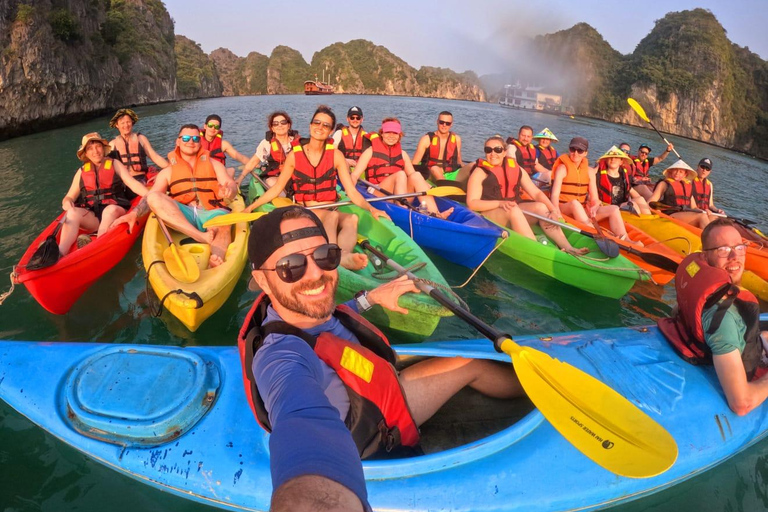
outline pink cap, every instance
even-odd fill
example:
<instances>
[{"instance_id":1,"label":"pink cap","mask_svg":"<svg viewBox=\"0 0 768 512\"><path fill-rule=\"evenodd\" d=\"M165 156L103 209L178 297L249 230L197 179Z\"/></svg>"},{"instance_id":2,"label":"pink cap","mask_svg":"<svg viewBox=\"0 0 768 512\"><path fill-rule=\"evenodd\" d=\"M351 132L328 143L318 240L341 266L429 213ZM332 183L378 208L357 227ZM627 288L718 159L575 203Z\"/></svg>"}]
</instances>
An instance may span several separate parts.
<instances>
[{"instance_id":1,"label":"pink cap","mask_svg":"<svg viewBox=\"0 0 768 512\"><path fill-rule=\"evenodd\" d=\"M388 121L382 124L382 133L386 133L388 132L401 134L402 132L400 123L396 121Z\"/></svg>"}]
</instances>

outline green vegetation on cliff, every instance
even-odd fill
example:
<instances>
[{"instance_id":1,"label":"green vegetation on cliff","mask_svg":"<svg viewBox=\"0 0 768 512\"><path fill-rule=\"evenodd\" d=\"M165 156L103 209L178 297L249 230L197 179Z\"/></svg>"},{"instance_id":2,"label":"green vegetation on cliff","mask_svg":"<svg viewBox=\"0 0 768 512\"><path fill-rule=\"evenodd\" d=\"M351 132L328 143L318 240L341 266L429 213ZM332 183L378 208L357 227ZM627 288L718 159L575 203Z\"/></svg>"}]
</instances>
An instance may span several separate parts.
<instances>
[{"instance_id":1,"label":"green vegetation on cliff","mask_svg":"<svg viewBox=\"0 0 768 512\"><path fill-rule=\"evenodd\" d=\"M269 92L279 94L290 94L303 93L303 84L309 77L309 66L299 52L289 47L283 45L275 47L270 57L267 72L267 83Z\"/></svg>"},{"instance_id":2,"label":"green vegetation on cliff","mask_svg":"<svg viewBox=\"0 0 768 512\"><path fill-rule=\"evenodd\" d=\"M172 24L168 27L170 18L161 1L157 0L145 0L141 2L134 2L127 0L109 0L106 18L101 31L103 39L113 48L122 64L128 63L133 56L148 60L159 69L172 74L173 68L173 62L166 58L169 54L173 54L174 42L174 34Z\"/></svg>"},{"instance_id":3,"label":"green vegetation on cliff","mask_svg":"<svg viewBox=\"0 0 768 512\"><path fill-rule=\"evenodd\" d=\"M177 84L177 90L182 97L193 97L201 91L206 91L212 89L216 90L220 93L220 86L214 65L197 43L183 36L175 35L175 51L177 66L176 74Z\"/></svg>"}]
</instances>

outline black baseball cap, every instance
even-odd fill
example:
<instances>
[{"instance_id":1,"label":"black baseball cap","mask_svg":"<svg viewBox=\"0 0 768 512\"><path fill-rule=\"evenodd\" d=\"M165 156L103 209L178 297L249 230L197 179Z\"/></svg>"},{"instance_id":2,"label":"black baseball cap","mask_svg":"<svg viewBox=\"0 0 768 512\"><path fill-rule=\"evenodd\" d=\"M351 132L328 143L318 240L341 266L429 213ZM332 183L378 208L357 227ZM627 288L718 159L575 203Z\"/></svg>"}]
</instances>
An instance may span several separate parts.
<instances>
[{"instance_id":1,"label":"black baseball cap","mask_svg":"<svg viewBox=\"0 0 768 512\"><path fill-rule=\"evenodd\" d=\"M353 106L348 110L347 117L349 117L353 115L358 115L363 118L363 112L361 108L357 106Z\"/></svg>"},{"instance_id":2,"label":"black baseball cap","mask_svg":"<svg viewBox=\"0 0 768 512\"><path fill-rule=\"evenodd\" d=\"M589 146L588 145L588 140L582 137L574 137L569 144L569 148L572 147L583 151L587 151Z\"/></svg>"},{"instance_id":3,"label":"black baseball cap","mask_svg":"<svg viewBox=\"0 0 768 512\"><path fill-rule=\"evenodd\" d=\"M704 158L702 159L701 159L698 165L699 166L705 169L711 170L712 168L712 161L708 158Z\"/></svg>"},{"instance_id":4,"label":"black baseball cap","mask_svg":"<svg viewBox=\"0 0 768 512\"><path fill-rule=\"evenodd\" d=\"M295 240L317 236L322 236L328 241L327 233L320 219L310 210L297 206L287 206L289 207L278 208L259 218L252 223L248 243L248 252L252 270L259 269L264 263L277 249ZM304 213L303 217L313 221L316 226L303 228L285 233L281 232L280 225L285 215L298 210Z\"/></svg>"}]
</instances>

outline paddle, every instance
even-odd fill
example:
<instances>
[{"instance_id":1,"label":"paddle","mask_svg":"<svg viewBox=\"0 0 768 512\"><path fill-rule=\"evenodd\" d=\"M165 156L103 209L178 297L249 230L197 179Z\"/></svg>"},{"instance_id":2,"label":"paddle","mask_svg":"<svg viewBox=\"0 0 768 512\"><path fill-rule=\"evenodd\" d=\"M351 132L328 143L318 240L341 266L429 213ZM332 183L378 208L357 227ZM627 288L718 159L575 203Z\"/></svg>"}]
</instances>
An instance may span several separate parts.
<instances>
[{"instance_id":1,"label":"paddle","mask_svg":"<svg viewBox=\"0 0 768 512\"><path fill-rule=\"evenodd\" d=\"M25 268L31 271L38 270L52 266L59 260L60 252L56 238L66 219L66 211L62 216L51 235L47 236L30 258Z\"/></svg>"},{"instance_id":2,"label":"paddle","mask_svg":"<svg viewBox=\"0 0 768 512\"><path fill-rule=\"evenodd\" d=\"M385 262L391 268L410 277L419 289L433 298L492 341L498 351L509 355L519 379L528 396L541 413L573 446L602 467L619 475L635 478L651 477L662 473L672 466L677 457L677 446L673 437L661 426L621 395L607 385L582 371L533 348L520 346L507 335L495 329L455 303L434 287L416 277L362 238L359 245Z\"/></svg>"},{"instance_id":3,"label":"paddle","mask_svg":"<svg viewBox=\"0 0 768 512\"><path fill-rule=\"evenodd\" d=\"M593 239L602 253L611 258L616 258L619 254L619 245L614 241L603 237L601 238L596 235L567 224L549 218L532 212L527 211L521 208L521 211L526 215L558 226L581 234Z\"/></svg>"},{"instance_id":4,"label":"paddle","mask_svg":"<svg viewBox=\"0 0 768 512\"><path fill-rule=\"evenodd\" d=\"M440 197L454 195L459 191L463 194L465 193L457 187L445 186L447 187L434 187L426 191L378 197L364 198L366 202L373 202L412 197L416 197L428 195ZM261 212L253 213L234 213L221 215L207 221L203 226L205 228L230 225L240 222L249 222L254 220L264 214ZM349 200L345 200L337 202L306 207L308 209L320 209L348 205L354 203ZM271 202L276 207L283 207L290 206L295 204L290 199L278 197Z\"/></svg>"},{"instance_id":5,"label":"paddle","mask_svg":"<svg viewBox=\"0 0 768 512\"><path fill-rule=\"evenodd\" d=\"M420 195L428 195L437 197L464 196L466 195L466 191L457 186L435 186L424 192L417 193ZM406 197L414 197L416 196L400 195L395 195L391 192L377 185L363 179L359 179L359 181L365 185L389 196L389 199L398 199ZM411 204L403 200L398 201L409 209L415 209Z\"/></svg>"},{"instance_id":6,"label":"paddle","mask_svg":"<svg viewBox=\"0 0 768 512\"><path fill-rule=\"evenodd\" d=\"M163 259L166 265L168 271L174 279L183 283L192 283L198 280L201 271L192 255L184 251L179 251L162 219L156 215L156 218L165 237L170 246L163 251Z\"/></svg>"},{"instance_id":7,"label":"paddle","mask_svg":"<svg viewBox=\"0 0 768 512\"><path fill-rule=\"evenodd\" d=\"M595 234L595 240L599 247L600 241L606 244L608 240L605 236L601 227L598 222L594 216L590 217L591 222L596 231ZM610 257L614 257L618 256L619 247L616 243L616 254L611 254L605 253ZM613 251L613 244L608 246Z\"/></svg>"},{"instance_id":8,"label":"paddle","mask_svg":"<svg viewBox=\"0 0 768 512\"><path fill-rule=\"evenodd\" d=\"M630 106L642 119L650 124L650 125L663 140L669 145L671 144L659 131L652 123L642 107L637 101L629 97L627 101ZM673 147L673 151L677 156L678 158L682 158L677 151Z\"/></svg>"}]
</instances>

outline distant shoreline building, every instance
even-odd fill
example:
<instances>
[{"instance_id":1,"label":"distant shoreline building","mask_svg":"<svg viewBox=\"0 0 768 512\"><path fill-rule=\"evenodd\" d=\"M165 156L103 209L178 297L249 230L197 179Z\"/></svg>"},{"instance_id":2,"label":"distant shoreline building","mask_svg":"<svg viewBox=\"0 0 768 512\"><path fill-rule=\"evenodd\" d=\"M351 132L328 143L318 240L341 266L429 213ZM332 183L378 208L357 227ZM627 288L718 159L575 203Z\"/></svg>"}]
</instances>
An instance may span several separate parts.
<instances>
[{"instance_id":1,"label":"distant shoreline building","mask_svg":"<svg viewBox=\"0 0 768 512\"><path fill-rule=\"evenodd\" d=\"M554 94L543 92L543 87L522 87L519 82L513 85L505 85L505 97L499 100L499 104L506 107L560 113L564 111L562 105L562 96Z\"/></svg>"}]
</instances>

